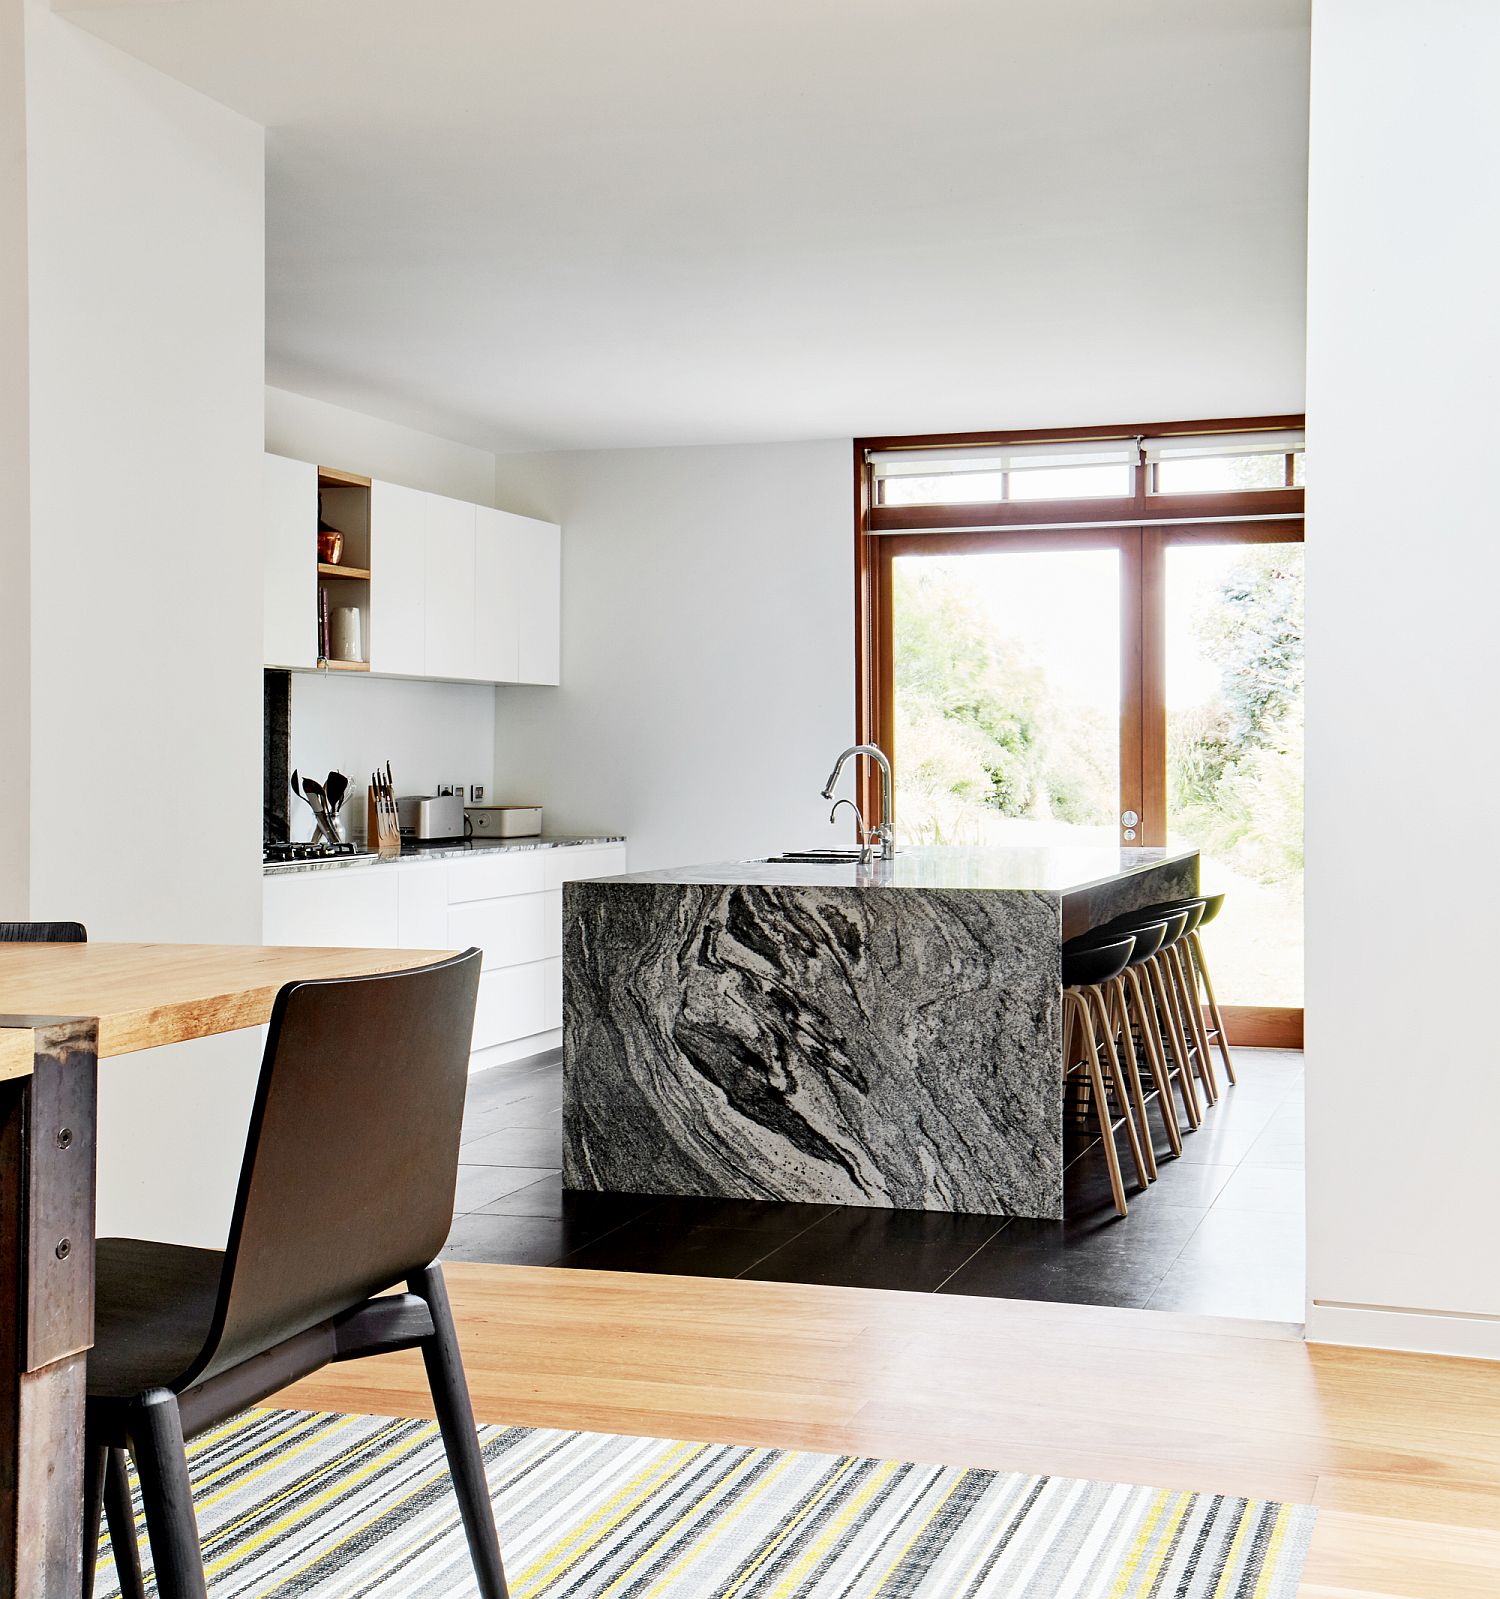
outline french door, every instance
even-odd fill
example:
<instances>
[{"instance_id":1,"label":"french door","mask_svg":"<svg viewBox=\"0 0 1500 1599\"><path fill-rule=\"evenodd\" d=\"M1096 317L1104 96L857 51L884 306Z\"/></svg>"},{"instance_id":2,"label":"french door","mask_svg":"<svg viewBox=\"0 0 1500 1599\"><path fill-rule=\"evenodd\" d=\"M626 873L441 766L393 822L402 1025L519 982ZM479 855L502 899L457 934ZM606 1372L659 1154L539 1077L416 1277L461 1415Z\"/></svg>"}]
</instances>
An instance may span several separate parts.
<instances>
[{"instance_id":1,"label":"french door","mask_svg":"<svg viewBox=\"0 0 1500 1599\"><path fill-rule=\"evenodd\" d=\"M873 533L867 472L861 497L860 731L891 754L896 776L898 840L907 844L1045 843L1187 845L1200 849L1205 891L1226 891L1226 910L1212 935L1215 980L1232 1038L1246 1044L1300 1047L1302 1015L1301 812L1301 518L1144 521L1133 525L998 527ZM880 808L874 791L866 794L867 815Z\"/></svg>"}]
</instances>

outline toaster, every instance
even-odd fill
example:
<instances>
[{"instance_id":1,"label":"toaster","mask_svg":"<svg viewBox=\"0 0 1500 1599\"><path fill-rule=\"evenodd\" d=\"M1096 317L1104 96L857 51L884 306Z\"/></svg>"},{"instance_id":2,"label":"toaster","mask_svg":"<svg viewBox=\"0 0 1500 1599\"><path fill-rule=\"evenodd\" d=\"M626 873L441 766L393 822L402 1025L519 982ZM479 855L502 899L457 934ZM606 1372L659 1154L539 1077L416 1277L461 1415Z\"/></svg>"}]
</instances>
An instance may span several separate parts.
<instances>
[{"instance_id":1,"label":"toaster","mask_svg":"<svg viewBox=\"0 0 1500 1599\"><path fill-rule=\"evenodd\" d=\"M465 834L465 813L462 795L408 796L397 798L399 832L404 839L419 841L462 839Z\"/></svg>"}]
</instances>

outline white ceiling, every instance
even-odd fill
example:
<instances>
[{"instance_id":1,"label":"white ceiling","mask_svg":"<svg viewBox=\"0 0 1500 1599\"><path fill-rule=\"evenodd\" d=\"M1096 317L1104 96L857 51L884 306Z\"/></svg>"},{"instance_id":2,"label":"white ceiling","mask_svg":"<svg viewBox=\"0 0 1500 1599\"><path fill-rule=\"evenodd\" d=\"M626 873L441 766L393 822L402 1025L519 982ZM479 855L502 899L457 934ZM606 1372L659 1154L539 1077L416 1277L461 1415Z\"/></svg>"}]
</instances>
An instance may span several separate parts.
<instances>
[{"instance_id":1,"label":"white ceiling","mask_svg":"<svg viewBox=\"0 0 1500 1599\"><path fill-rule=\"evenodd\" d=\"M268 126L268 381L494 449L763 440L1281 411L1301 408L1309 0L636 0L116 0L85 7L58 1L79 23Z\"/></svg>"}]
</instances>

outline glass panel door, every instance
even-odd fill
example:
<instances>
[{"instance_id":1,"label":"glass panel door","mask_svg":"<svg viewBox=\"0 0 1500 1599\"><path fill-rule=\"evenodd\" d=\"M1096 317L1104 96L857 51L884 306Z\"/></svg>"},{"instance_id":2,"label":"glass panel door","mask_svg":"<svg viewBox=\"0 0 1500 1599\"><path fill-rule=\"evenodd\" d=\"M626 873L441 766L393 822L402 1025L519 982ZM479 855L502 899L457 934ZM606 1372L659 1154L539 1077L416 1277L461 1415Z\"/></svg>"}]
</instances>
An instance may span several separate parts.
<instances>
[{"instance_id":1,"label":"glass panel door","mask_svg":"<svg viewBox=\"0 0 1500 1599\"><path fill-rule=\"evenodd\" d=\"M1202 880L1205 891L1227 891L1226 913L1213 925L1212 956L1216 995L1225 1006L1298 1010L1303 1004L1303 548L1300 543L1194 543L1167 547L1165 603L1168 831L1172 842L1196 845L1203 853Z\"/></svg>"},{"instance_id":2,"label":"glass panel door","mask_svg":"<svg viewBox=\"0 0 1500 1599\"><path fill-rule=\"evenodd\" d=\"M891 561L891 610L894 692L894 744L899 842L913 844L1116 843L1119 837L1120 765L1121 559L1117 549L1062 549L964 554L898 554Z\"/></svg>"}]
</instances>

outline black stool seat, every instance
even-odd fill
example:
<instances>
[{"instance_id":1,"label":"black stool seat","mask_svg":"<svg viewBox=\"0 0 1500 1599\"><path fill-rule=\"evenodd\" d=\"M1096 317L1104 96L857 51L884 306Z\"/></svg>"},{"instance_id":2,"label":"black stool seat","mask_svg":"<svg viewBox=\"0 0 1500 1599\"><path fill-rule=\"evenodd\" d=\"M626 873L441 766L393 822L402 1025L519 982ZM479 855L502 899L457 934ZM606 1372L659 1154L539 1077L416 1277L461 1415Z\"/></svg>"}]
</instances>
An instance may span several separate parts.
<instances>
[{"instance_id":1,"label":"black stool seat","mask_svg":"<svg viewBox=\"0 0 1500 1599\"><path fill-rule=\"evenodd\" d=\"M1220 893L1213 895L1201 896L1196 899L1185 899L1176 903L1179 907L1201 902L1204 907L1199 925L1206 926L1215 919L1222 909L1225 901L1225 893Z\"/></svg>"},{"instance_id":2,"label":"black stool seat","mask_svg":"<svg viewBox=\"0 0 1500 1599\"><path fill-rule=\"evenodd\" d=\"M1170 948L1186 934L1190 917L1186 906L1171 907L1160 905L1125 914L1108 924L1106 929L1120 936L1134 934L1146 928L1158 925L1164 926L1164 933L1154 953Z\"/></svg>"},{"instance_id":3,"label":"black stool seat","mask_svg":"<svg viewBox=\"0 0 1500 1599\"><path fill-rule=\"evenodd\" d=\"M187 1372L209 1337L226 1257L220 1252L129 1238L102 1238L96 1244L96 1338L87 1362L87 1391L90 1398L128 1399L155 1387L170 1387Z\"/></svg>"},{"instance_id":4,"label":"black stool seat","mask_svg":"<svg viewBox=\"0 0 1500 1599\"><path fill-rule=\"evenodd\" d=\"M1169 929L1166 920L1143 923L1130 929L1135 942L1135 948L1128 965L1132 967L1138 966L1158 953L1166 941Z\"/></svg>"},{"instance_id":5,"label":"black stool seat","mask_svg":"<svg viewBox=\"0 0 1500 1599\"><path fill-rule=\"evenodd\" d=\"M1108 982L1119 976L1128 966L1134 947L1134 938L1127 937L1084 948L1065 947L1062 953L1062 982L1064 987L1093 986Z\"/></svg>"}]
</instances>

